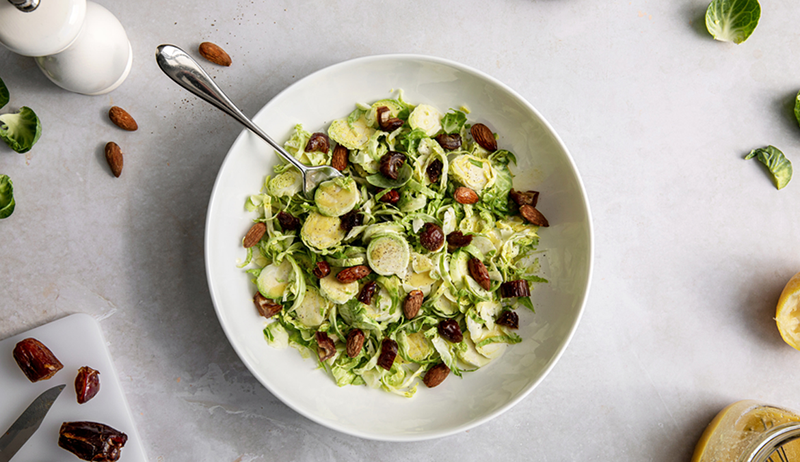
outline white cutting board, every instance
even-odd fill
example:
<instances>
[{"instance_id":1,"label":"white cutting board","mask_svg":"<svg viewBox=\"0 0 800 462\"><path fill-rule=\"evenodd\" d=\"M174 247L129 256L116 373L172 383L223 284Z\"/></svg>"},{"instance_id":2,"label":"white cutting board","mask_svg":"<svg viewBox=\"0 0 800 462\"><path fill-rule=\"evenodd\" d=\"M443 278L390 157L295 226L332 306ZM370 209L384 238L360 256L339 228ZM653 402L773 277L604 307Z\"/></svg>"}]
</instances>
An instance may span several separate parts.
<instances>
[{"instance_id":1,"label":"white cutting board","mask_svg":"<svg viewBox=\"0 0 800 462\"><path fill-rule=\"evenodd\" d=\"M74 314L4 340L0 342L0 436L4 433L39 394L55 385L67 384L37 431L14 457L11 461L80 461L72 454L57 445L60 425L66 421L92 421L105 424L125 433L129 437L121 453L120 462L147 462L146 457L99 325L91 316L84 314ZM13 349L18 342L27 337L33 337L48 347L65 367L48 380L31 383L25 376L13 358ZM78 404L74 384L78 369L82 366L88 366L99 371L100 389L97 395L85 404Z\"/></svg>"}]
</instances>

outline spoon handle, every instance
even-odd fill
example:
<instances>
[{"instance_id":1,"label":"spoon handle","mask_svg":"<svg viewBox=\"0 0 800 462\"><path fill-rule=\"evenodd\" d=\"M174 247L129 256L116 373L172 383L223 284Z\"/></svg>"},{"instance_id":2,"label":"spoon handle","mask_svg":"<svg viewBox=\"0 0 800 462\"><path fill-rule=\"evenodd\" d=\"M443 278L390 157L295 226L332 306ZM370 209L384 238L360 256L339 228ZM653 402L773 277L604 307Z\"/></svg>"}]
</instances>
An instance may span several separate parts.
<instances>
[{"instance_id":1,"label":"spoon handle","mask_svg":"<svg viewBox=\"0 0 800 462\"><path fill-rule=\"evenodd\" d=\"M306 166L289 154L267 134L256 125L232 102L198 63L183 50L173 45L164 44L157 47L156 56L157 63L164 73L182 87L221 110L235 119L268 143L286 160L305 173Z\"/></svg>"}]
</instances>

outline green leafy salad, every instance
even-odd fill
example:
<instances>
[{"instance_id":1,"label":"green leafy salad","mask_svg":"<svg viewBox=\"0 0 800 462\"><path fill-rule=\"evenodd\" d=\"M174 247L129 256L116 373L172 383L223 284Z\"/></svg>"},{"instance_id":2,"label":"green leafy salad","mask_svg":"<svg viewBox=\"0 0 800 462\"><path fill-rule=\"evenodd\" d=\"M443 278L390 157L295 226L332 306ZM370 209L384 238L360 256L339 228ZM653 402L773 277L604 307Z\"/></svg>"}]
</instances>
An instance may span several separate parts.
<instances>
[{"instance_id":1,"label":"green leafy salad","mask_svg":"<svg viewBox=\"0 0 800 462\"><path fill-rule=\"evenodd\" d=\"M243 241L248 256L241 265L252 277L257 289L254 299L257 310L268 320L263 331L268 344L276 348L295 347L305 357L315 357L338 385L367 385L411 398L421 380L427 387L436 387L452 373L458 376L485 366L500 356L509 345L523 341L517 333L520 308L534 309L529 295L532 283L547 282L539 274L538 228L549 223L536 208L539 192L513 190L509 164L517 162L513 153L497 147L497 137L485 124L468 122L468 109L450 110L444 114L428 104L411 105L399 94L393 99L380 100L371 105L358 104L352 113L331 123L326 132L311 133L298 124L284 148L307 166L331 165L344 175L321 183L311 198L302 195L302 174L288 163L275 166L273 175L267 176L261 193L247 197L245 208L258 215Z\"/></svg>"}]
</instances>

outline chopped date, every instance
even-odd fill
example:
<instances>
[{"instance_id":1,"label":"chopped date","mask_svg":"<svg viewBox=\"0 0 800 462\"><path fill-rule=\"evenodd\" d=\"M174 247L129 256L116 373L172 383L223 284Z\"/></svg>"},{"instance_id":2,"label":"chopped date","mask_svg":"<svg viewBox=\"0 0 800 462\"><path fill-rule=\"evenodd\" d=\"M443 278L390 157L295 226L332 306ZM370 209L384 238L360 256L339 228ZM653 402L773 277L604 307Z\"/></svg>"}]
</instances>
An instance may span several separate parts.
<instances>
[{"instance_id":1,"label":"chopped date","mask_svg":"<svg viewBox=\"0 0 800 462\"><path fill-rule=\"evenodd\" d=\"M340 225L343 230L347 233L351 231L355 227L363 225L363 215L355 210L350 211L340 217Z\"/></svg>"},{"instance_id":2,"label":"chopped date","mask_svg":"<svg viewBox=\"0 0 800 462\"><path fill-rule=\"evenodd\" d=\"M398 191L394 190L390 190L379 198L380 202L388 203L394 205L398 203L400 199L400 195Z\"/></svg>"},{"instance_id":3,"label":"chopped date","mask_svg":"<svg viewBox=\"0 0 800 462\"><path fill-rule=\"evenodd\" d=\"M82 460L91 461L116 461L120 459L122 449L128 438L126 434L104 424L86 421L64 422L61 427L59 433L58 446L72 453Z\"/></svg>"},{"instance_id":4,"label":"chopped date","mask_svg":"<svg viewBox=\"0 0 800 462\"><path fill-rule=\"evenodd\" d=\"M472 235L465 235L460 231L455 231L447 235L448 251L452 252L459 248L464 247L471 244L473 237Z\"/></svg>"},{"instance_id":5,"label":"chopped date","mask_svg":"<svg viewBox=\"0 0 800 462\"><path fill-rule=\"evenodd\" d=\"M457 321L453 319L446 319L441 321L438 325L438 333L444 338L449 341L453 343L460 343L463 339L463 334L459 325Z\"/></svg>"},{"instance_id":6,"label":"chopped date","mask_svg":"<svg viewBox=\"0 0 800 462\"><path fill-rule=\"evenodd\" d=\"M33 338L27 338L17 343L13 351L13 357L26 377L32 382L49 379L64 367L63 365L47 347L39 341Z\"/></svg>"},{"instance_id":7,"label":"chopped date","mask_svg":"<svg viewBox=\"0 0 800 462\"><path fill-rule=\"evenodd\" d=\"M501 284L500 288L500 292L501 296L505 298L520 297L526 297L530 296L530 290L527 281L523 280L515 280L513 281L508 281Z\"/></svg>"},{"instance_id":8,"label":"chopped date","mask_svg":"<svg viewBox=\"0 0 800 462\"><path fill-rule=\"evenodd\" d=\"M100 390L99 372L88 366L82 366L79 370L75 380L75 387L77 398L77 402L80 404L84 404L94 397Z\"/></svg>"},{"instance_id":9,"label":"chopped date","mask_svg":"<svg viewBox=\"0 0 800 462\"><path fill-rule=\"evenodd\" d=\"M491 289L491 283L487 268L485 266L479 259L473 257L468 260L468 268L472 277L483 289L487 291Z\"/></svg>"},{"instance_id":10,"label":"chopped date","mask_svg":"<svg viewBox=\"0 0 800 462\"><path fill-rule=\"evenodd\" d=\"M327 134L321 133L313 133L309 139L305 148L305 152L310 152L317 151L325 153L329 152L330 142Z\"/></svg>"},{"instance_id":11,"label":"chopped date","mask_svg":"<svg viewBox=\"0 0 800 462\"><path fill-rule=\"evenodd\" d=\"M260 315L266 318L270 318L274 316L280 312L282 308L281 304L276 302L273 300L263 296L260 292L256 292L254 296L254 303Z\"/></svg>"},{"instance_id":12,"label":"chopped date","mask_svg":"<svg viewBox=\"0 0 800 462\"><path fill-rule=\"evenodd\" d=\"M372 299L375 293L378 288L378 284L374 281L370 281L365 284L362 288L357 298L359 302L368 305L372 303Z\"/></svg>"},{"instance_id":13,"label":"chopped date","mask_svg":"<svg viewBox=\"0 0 800 462\"><path fill-rule=\"evenodd\" d=\"M299 219L288 213L283 211L280 211L277 216L278 221L283 231L289 231L298 229L300 225Z\"/></svg>"},{"instance_id":14,"label":"chopped date","mask_svg":"<svg viewBox=\"0 0 800 462\"><path fill-rule=\"evenodd\" d=\"M460 148L462 144L462 140L460 134L440 134L435 137L435 139L441 147L445 149L451 151Z\"/></svg>"},{"instance_id":15,"label":"chopped date","mask_svg":"<svg viewBox=\"0 0 800 462\"><path fill-rule=\"evenodd\" d=\"M398 344L393 339L386 338L382 341L381 348L381 352L378 359L377 364L381 367L386 370L390 370L397 355L398 351Z\"/></svg>"},{"instance_id":16,"label":"chopped date","mask_svg":"<svg viewBox=\"0 0 800 462\"><path fill-rule=\"evenodd\" d=\"M355 358L361 353L363 345L365 341L365 335L361 329L355 328L347 334L346 341L346 351L347 355L351 358Z\"/></svg>"},{"instance_id":17,"label":"chopped date","mask_svg":"<svg viewBox=\"0 0 800 462\"><path fill-rule=\"evenodd\" d=\"M440 180L443 169L443 165L442 160L436 159L427 166L426 172L431 183L436 183Z\"/></svg>"},{"instance_id":18,"label":"chopped date","mask_svg":"<svg viewBox=\"0 0 800 462\"><path fill-rule=\"evenodd\" d=\"M318 356L320 361L324 361L334 356L336 352L335 344L331 338L325 332L321 332L317 331L315 335L317 341L318 347Z\"/></svg>"},{"instance_id":19,"label":"chopped date","mask_svg":"<svg viewBox=\"0 0 800 462\"><path fill-rule=\"evenodd\" d=\"M390 179L397 180L400 168L403 166L406 160L406 156L400 152L394 151L389 151L380 158L380 170L381 174Z\"/></svg>"},{"instance_id":20,"label":"chopped date","mask_svg":"<svg viewBox=\"0 0 800 462\"><path fill-rule=\"evenodd\" d=\"M532 191L522 192L511 189L509 196L517 205L517 206L530 205L534 207L538 204L539 191Z\"/></svg>"},{"instance_id":21,"label":"chopped date","mask_svg":"<svg viewBox=\"0 0 800 462\"><path fill-rule=\"evenodd\" d=\"M519 318L518 314L514 311L507 310L500 315L496 321L496 324L502 325L508 327L512 329L518 329L519 323Z\"/></svg>"},{"instance_id":22,"label":"chopped date","mask_svg":"<svg viewBox=\"0 0 800 462\"><path fill-rule=\"evenodd\" d=\"M404 121L400 119L395 117L391 117L391 110L385 106L381 106L376 109L376 117L380 128L385 131L390 132L395 130L403 125Z\"/></svg>"}]
</instances>

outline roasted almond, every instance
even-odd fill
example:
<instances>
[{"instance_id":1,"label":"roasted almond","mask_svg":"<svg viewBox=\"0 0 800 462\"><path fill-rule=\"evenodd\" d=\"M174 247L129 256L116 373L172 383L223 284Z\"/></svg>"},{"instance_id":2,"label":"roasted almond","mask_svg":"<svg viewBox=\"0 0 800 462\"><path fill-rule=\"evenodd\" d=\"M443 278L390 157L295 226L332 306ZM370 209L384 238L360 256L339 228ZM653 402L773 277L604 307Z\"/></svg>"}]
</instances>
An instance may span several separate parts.
<instances>
[{"instance_id":1,"label":"roasted almond","mask_svg":"<svg viewBox=\"0 0 800 462\"><path fill-rule=\"evenodd\" d=\"M406 319L412 319L417 316L419 312L424 298L424 293L420 290L413 290L408 293L403 305L403 311Z\"/></svg>"},{"instance_id":2,"label":"roasted almond","mask_svg":"<svg viewBox=\"0 0 800 462\"><path fill-rule=\"evenodd\" d=\"M331 164L332 167L341 172L347 168L349 161L349 153L348 149L344 146L339 144L335 147L332 155Z\"/></svg>"},{"instance_id":3,"label":"roasted almond","mask_svg":"<svg viewBox=\"0 0 800 462\"><path fill-rule=\"evenodd\" d=\"M468 268L472 277L482 288L486 290L490 290L491 286L491 282L489 276L488 271L483 263L477 258L473 257L468 262Z\"/></svg>"},{"instance_id":4,"label":"roasted almond","mask_svg":"<svg viewBox=\"0 0 800 462\"><path fill-rule=\"evenodd\" d=\"M548 227L549 223L542 213L540 212L534 207L530 205L522 205L520 208L520 214L529 222L534 225L544 227Z\"/></svg>"},{"instance_id":5,"label":"roasted almond","mask_svg":"<svg viewBox=\"0 0 800 462\"><path fill-rule=\"evenodd\" d=\"M330 266L326 261L320 261L316 263L316 264L312 272L317 278L321 279L329 275L331 271Z\"/></svg>"},{"instance_id":6,"label":"roasted almond","mask_svg":"<svg viewBox=\"0 0 800 462\"><path fill-rule=\"evenodd\" d=\"M138 129L138 125L136 122L128 112L121 108L116 106L114 106L109 109L108 115L110 120L118 127L128 131L135 131Z\"/></svg>"},{"instance_id":7,"label":"roasted almond","mask_svg":"<svg viewBox=\"0 0 800 462\"><path fill-rule=\"evenodd\" d=\"M115 177L120 177L122 171L123 165L123 156L120 147L116 143L112 142L108 142L105 147L105 156L109 166L112 172Z\"/></svg>"},{"instance_id":8,"label":"roasted almond","mask_svg":"<svg viewBox=\"0 0 800 462\"><path fill-rule=\"evenodd\" d=\"M345 284L353 282L361 279L371 273L371 269L365 265L356 266L344 269L337 274L336 278L340 283Z\"/></svg>"},{"instance_id":9,"label":"roasted almond","mask_svg":"<svg viewBox=\"0 0 800 462\"><path fill-rule=\"evenodd\" d=\"M431 388L435 387L443 382L447 377L451 371L449 367L443 363L439 363L427 371L423 379L423 383L428 387Z\"/></svg>"},{"instance_id":10,"label":"roasted almond","mask_svg":"<svg viewBox=\"0 0 800 462\"><path fill-rule=\"evenodd\" d=\"M233 63L230 57L222 48L215 44L210 42L202 42L199 47L199 52L202 57L213 63L223 66L229 66Z\"/></svg>"},{"instance_id":11,"label":"roasted almond","mask_svg":"<svg viewBox=\"0 0 800 462\"><path fill-rule=\"evenodd\" d=\"M246 249L252 247L258 243L266 232L266 224L262 222L258 222L253 224L246 234L243 240L243 245Z\"/></svg>"},{"instance_id":12,"label":"roasted almond","mask_svg":"<svg viewBox=\"0 0 800 462\"><path fill-rule=\"evenodd\" d=\"M478 202L480 198L476 192L469 188L461 186L455 189L453 195L456 202L463 204L474 204Z\"/></svg>"},{"instance_id":13,"label":"roasted almond","mask_svg":"<svg viewBox=\"0 0 800 462\"><path fill-rule=\"evenodd\" d=\"M489 151L493 152L497 150L497 142L491 130L485 125L481 123L471 126L470 132L473 138L480 146Z\"/></svg>"}]
</instances>

